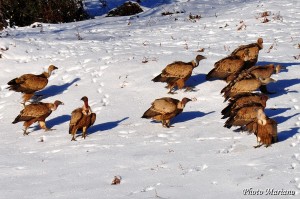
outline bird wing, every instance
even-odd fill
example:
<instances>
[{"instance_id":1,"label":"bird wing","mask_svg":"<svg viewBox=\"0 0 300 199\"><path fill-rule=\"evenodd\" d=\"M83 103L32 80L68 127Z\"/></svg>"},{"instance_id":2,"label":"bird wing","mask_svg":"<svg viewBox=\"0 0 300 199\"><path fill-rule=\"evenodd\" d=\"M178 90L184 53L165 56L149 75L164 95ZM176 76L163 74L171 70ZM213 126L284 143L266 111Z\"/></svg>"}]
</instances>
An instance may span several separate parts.
<instances>
[{"instance_id":1,"label":"bird wing","mask_svg":"<svg viewBox=\"0 0 300 199\"><path fill-rule=\"evenodd\" d=\"M77 124L83 116L82 109L83 108L78 108L74 110L73 110L71 114L71 117L69 126L72 126Z\"/></svg>"},{"instance_id":2,"label":"bird wing","mask_svg":"<svg viewBox=\"0 0 300 199\"><path fill-rule=\"evenodd\" d=\"M171 64L170 64L166 66L166 67L162 72L162 77L169 77L184 78L192 74L193 66L186 63L180 62L176 62Z\"/></svg>"},{"instance_id":3,"label":"bird wing","mask_svg":"<svg viewBox=\"0 0 300 199\"><path fill-rule=\"evenodd\" d=\"M239 81L234 84L231 88L231 92L237 92L235 93L244 92L250 92L256 90L261 85L259 80L257 79L245 79L240 81Z\"/></svg>"},{"instance_id":4,"label":"bird wing","mask_svg":"<svg viewBox=\"0 0 300 199\"><path fill-rule=\"evenodd\" d=\"M253 121L249 123L245 126L245 130L246 130L250 133L258 134L257 133L258 124L256 120L254 121Z\"/></svg>"},{"instance_id":5,"label":"bird wing","mask_svg":"<svg viewBox=\"0 0 300 199\"><path fill-rule=\"evenodd\" d=\"M37 91L42 89L47 85L48 81L49 80L45 77L39 76L37 76L34 75L29 78L28 78L22 83L21 87L22 87L29 90Z\"/></svg>"},{"instance_id":6,"label":"bird wing","mask_svg":"<svg viewBox=\"0 0 300 199\"><path fill-rule=\"evenodd\" d=\"M95 123L96 119L96 115L97 114L93 113L90 115L91 119L90 126L91 126Z\"/></svg>"},{"instance_id":7,"label":"bird wing","mask_svg":"<svg viewBox=\"0 0 300 199\"><path fill-rule=\"evenodd\" d=\"M179 102L180 101L172 98L161 98L156 100L152 103L152 107L151 108L157 112L161 113L162 114L166 114L171 113L177 110L177 105Z\"/></svg>"},{"instance_id":8,"label":"bird wing","mask_svg":"<svg viewBox=\"0 0 300 199\"><path fill-rule=\"evenodd\" d=\"M25 117L30 118L28 117L34 118L38 118L43 116L52 112L46 105L47 104L42 103L38 103L36 104L32 104L26 105L24 109L21 112L21 117Z\"/></svg>"}]
</instances>

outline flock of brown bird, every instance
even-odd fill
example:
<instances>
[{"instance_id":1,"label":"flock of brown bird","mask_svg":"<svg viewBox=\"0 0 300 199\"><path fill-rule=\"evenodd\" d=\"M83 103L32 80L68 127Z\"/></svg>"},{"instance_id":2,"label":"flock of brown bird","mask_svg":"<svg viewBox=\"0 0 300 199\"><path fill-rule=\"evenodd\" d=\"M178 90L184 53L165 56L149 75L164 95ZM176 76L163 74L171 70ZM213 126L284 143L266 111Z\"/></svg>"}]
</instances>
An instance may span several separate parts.
<instances>
[{"instance_id":1,"label":"flock of brown bird","mask_svg":"<svg viewBox=\"0 0 300 199\"><path fill-rule=\"evenodd\" d=\"M241 46L236 49L228 56L220 60L214 64L214 68L206 75L206 80L215 79L219 79L227 81L228 85L221 90L226 101L229 100L229 104L222 111L223 119L228 118L223 127L231 128L233 126L239 126L250 133L254 133L257 137L258 147L263 145L268 146L277 141L277 125L276 121L266 116L264 110L266 106L266 101L270 98L265 94L270 94L266 86L268 83L276 81L270 75L280 72L281 66L275 66L271 64L264 66L254 66L257 63L259 51L263 48L263 39L259 38L256 43ZM33 123L38 122L41 128L47 130L52 130L46 127L45 119L63 102L59 101L52 103L34 102L28 105L24 104L33 97L36 92L45 88L51 75L52 71L58 68L50 64L48 71L39 75L29 74L23 75L8 82L9 88L7 89L23 93L23 102L24 108L12 123L24 121L24 135L28 134L27 130ZM166 66L159 75L151 80L155 82L163 82L167 83L166 89L169 89L169 94L175 94L175 89L186 89L186 91L193 89L186 85L187 80L191 77L193 69L197 67L200 61L207 58L201 55L197 55L194 61L186 62L176 61ZM181 101L170 97L163 97L153 101L150 108L143 114L142 118L149 118L161 122L163 127L171 128L171 120L183 111L184 107L191 99L184 97ZM75 140L75 136L78 130L82 132L82 137L85 138L87 133L87 129L94 124L96 117L88 104L88 98L85 96L80 99L85 103L82 107L76 109L71 113L71 117L69 125L69 133L72 134L72 141ZM262 93L253 92L259 88Z\"/></svg>"},{"instance_id":2,"label":"flock of brown bird","mask_svg":"<svg viewBox=\"0 0 300 199\"><path fill-rule=\"evenodd\" d=\"M53 103L35 102L26 105L26 101L27 102L34 96L35 92L39 91L46 87L48 83L48 79L51 75L53 70L59 69L51 64L48 68L48 72L45 72L39 75L29 74L25 74L12 80L7 83L9 85L8 89L17 92L21 92L23 95L23 103L24 108L12 123L24 122L24 131L23 135L28 135L27 129L34 123L37 122L39 123L40 127L46 131L53 130L47 127L45 121L50 114L57 109L59 105L63 105L63 102L57 100ZM83 106L72 111L71 116L69 127L69 134L72 134L72 141L75 140L75 135L78 130L82 131L82 137L85 138L87 129L92 125L93 125L96 119L96 114L92 112L91 108L88 104L88 98L85 96L80 99L84 102Z\"/></svg>"},{"instance_id":3,"label":"flock of brown bird","mask_svg":"<svg viewBox=\"0 0 300 199\"><path fill-rule=\"evenodd\" d=\"M175 88L180 89L186 88L184 89L188 90L192 89L190 87L186 86L186 82L191 76L194 68L198 67L200 61L207 58L201 55L197 55L195 59L190 62L186 62L178 61L172 63L166 66L159 75L155 77L152 81L157 82L163 82L167 83L166 89L167 87L169 90L168 94L175 94ZM157 99L153 102L150 108L143 114L142 118L150 118L162 122L162 126L169 128L171 120L176 116L182 112L187 102L192 101L191 99L185 97L180 101L176 99L169 97L162 97L164 98Z\"/></svg>"},{"instance_id":4,"label":"flock of brown bird","mask_svg":"<svg viewBox=\"0 0 300 199\"><path fill-rule=\"evenodd\" d=\"M256 135L258 144L255 148L264 145L267 147L276 142L277 140L277 125L276 121L266 116L264 112L266 105L266 103L269 98L266 94L272 94L267 89L266 85L271 82L276 82L271 77L272 74L279 73L281 69L280 65L275 66L271 64L263 66L254 66L257 63L259 51L263 48L263 39L259 38L256 43L240 46L228 56L215 63L214 68L207 74L206 79L219 79L224 80L229 83L221 91L226 101L229 100L229 104L221 112L223 116L222 119L228 118L223 127L231 128L233 126L239 126L250 133L254 133ZM253 92L259 88L262 93Z\"/></svg>"}]
</instances>

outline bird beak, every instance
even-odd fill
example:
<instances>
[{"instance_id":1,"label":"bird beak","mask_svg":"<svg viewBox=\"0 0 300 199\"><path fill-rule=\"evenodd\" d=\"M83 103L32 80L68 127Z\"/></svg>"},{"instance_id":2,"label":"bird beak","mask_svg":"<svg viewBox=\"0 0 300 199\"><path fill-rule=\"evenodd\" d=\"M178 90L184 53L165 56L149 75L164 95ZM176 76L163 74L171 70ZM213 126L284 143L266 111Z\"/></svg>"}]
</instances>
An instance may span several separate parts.
<instances>
[{"instance_id":1,"label":"bird beak","mask_svg":"<svg viewBox=\"0 0 300 199\"><path fill-rule=\"evenodd\" d=\"M64 105L63 101L62 103L61 101L61 105Z\"/></svg>"},{"instance_id":2,"label":"bird beak","mask_svg":"<svg viewBox=\"0 0 300 199\"><path fill-rule=\"evenodd\" d=\"M54 70L57 69L59 69L55 66L54 65Z\"/></svg>"}]
</instances>

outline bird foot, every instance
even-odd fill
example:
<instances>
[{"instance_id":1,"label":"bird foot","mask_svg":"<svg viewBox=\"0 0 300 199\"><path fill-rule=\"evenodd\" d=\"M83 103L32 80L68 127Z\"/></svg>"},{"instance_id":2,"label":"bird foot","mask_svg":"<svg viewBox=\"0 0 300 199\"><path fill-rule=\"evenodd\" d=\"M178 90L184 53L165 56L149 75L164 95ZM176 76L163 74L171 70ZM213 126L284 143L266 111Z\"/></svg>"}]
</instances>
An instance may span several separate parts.
<instances>
[{"instance_id":1,"label":"bird foot","mask_svg":"<svg viewBox=\"0 0 300 199\"><path fill-rule=\"evenodd\" d=\"M81 137L84 139L86 139L87 135Z\"/></svg>"},{"instance_id":2,"label":"bird foot","mask_svg":"<svg viewBox=\"0 0 300 199\"><path fill-rule=\"evenodd\" d=\"M193 87L185 87L185 91L183 92L196 92L197 90Z\"/></svg>"},{"instance_id":3,"label":"bird foot","mask_svg":"<svg viewBox=\"0 0 300 199\"><path fill-rule=\"evenodd\" d=\"M258 148L262 146L262 144L260 144L252 147L257 148Z\"/></svg>"},{"instance_id":4,"label":"bird foot","mask_svg":"<svg viewBox=\"0 0 300 199\"><path fill-rule=\"evenodd\" d=\"M52 131L57 129L46 128L45 131L47 132L48 131Z\"/></svg>"},{"instance_id":5,"label":"bird foot","mask_svg":"<svg viewBox=\"0 0 300 199\"><path fill-rule=\"evenodd\" d=\"M172 91L174 92L170 91L169 90L168 94L173 94L171 95L176 94L178 93L176 92Z\"/></svg>"},{"instance_id":6,"label":"bird foot","mask_svg":"<svg viewBox=\"0 0 300 199\"><path fill-rule=\"evenodd\" d=\"M26 130L25 131L24 129L23 136L29 135L28 131L27 133Z\"/></svg>"},{"instance_id":7,"label":"bird foot","mask_svg":"<svg viewBox=\"0 0 300 199\"><path fill-rule=\"evenodd\" d=\"M71 141L78 141L74 138L76 137L72 137Z\"/></svg>"}]
</instances>

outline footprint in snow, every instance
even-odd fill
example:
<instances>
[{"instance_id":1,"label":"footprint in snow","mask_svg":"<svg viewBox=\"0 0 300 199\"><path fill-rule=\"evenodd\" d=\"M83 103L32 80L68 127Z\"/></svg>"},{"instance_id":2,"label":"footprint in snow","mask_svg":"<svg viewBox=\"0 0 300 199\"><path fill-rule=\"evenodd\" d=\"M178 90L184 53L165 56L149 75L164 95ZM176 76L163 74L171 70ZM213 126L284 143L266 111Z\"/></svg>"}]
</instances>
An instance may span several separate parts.
<instances>
[{"instance_id":1,"label":"footprint in snow","mask_svg":"<svg viewBox=\"0 0 300 199\"><path fill-rule=\"evenodd\" d=\"M109 98L108 100L109 96L108 94L105 94L101 101L103 106L107 106L109 103Z\"/></svg>"}]
</instances>

